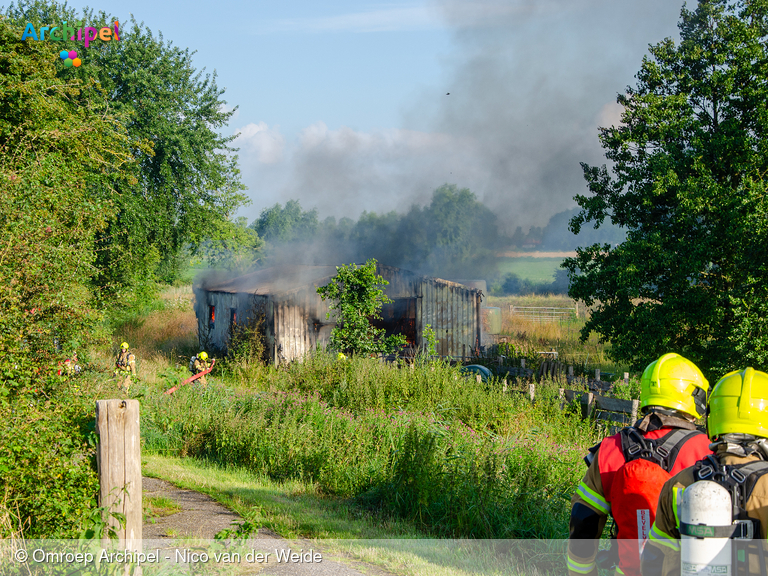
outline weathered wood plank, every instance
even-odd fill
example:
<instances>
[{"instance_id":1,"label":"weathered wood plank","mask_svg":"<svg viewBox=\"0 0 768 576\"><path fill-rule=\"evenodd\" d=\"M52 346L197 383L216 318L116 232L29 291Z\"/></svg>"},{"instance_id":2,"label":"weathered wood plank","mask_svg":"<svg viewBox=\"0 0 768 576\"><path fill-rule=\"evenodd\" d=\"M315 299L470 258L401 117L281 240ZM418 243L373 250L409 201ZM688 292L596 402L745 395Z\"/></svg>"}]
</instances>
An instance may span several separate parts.
<instances>
[{"instance_id":1,"label":"weathered wood plank","mask_svg":"<svg viewBox=\"0 0 768 576\"><path fill-rule=\"evenodd\" d=\"M98 400L96 404L96 432L99 437L97 448L97 462L99 470L100 488L100 506L105 507L111 512L125 515L125 526L121 527L119 521L110 515L108 521L118 534L120 545L132 550L140 549L142 536L142 487L139 418L139 402L135 400Z\"/></svg>"},{"instance_id":2,"label":"weathered wood plank","mask_svg":"<svg viewBox=\"0 0 768 576\"><path fill-rule=\"evenodd\" d=\"M598 409L614 412L623 412L629 414L631 414L633 410L633 400L625 400L603 396L595 395L594 399Z\"/></svg>"}]
</instances>

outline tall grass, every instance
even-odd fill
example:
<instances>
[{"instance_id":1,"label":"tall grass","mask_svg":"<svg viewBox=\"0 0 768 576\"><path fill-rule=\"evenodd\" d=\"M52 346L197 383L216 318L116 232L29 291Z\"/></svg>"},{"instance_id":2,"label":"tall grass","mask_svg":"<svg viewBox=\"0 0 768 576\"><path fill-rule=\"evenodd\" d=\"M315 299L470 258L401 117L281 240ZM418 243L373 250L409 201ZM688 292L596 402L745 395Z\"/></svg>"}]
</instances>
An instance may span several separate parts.
<instances>
[{"instance_id":1,"label":"tall grass","mask_svg":"<svg viewBox=\"0 0 768 576\"><path fill-rule=\"evenodd\" d=\"M562 537L567 534L569 499L584 470L580 459L596 433L573 412L560 410L555 390L542 392L534 406L522 395L506 394L454 376L458 371L442 363L410 369L398 369L369 358L343 363L321 355L293 365L286 371L264 371L259 391L218 388L180 390L173 397L146 397L142 423L146 450L212 458L223 463L239 465L277 479L298 479L315 483L323 494L354 498L360 504L410 519L433 534L490 538L527 537Z\"/></svg>"},{"instance_id":2,"label":"tall grass","mask_svg":"<svg viewBox=\"0 0 768 576\"><path fill-rule=\"evenodd\" d=\"M616 364L610 357L610 343L601 342L596 333L591 333L586 341L580 341L581 331L586 322L584 315L589 313L580 303L579 318L569 317L562 321L544 322L510 315L509 305L519 306L574 308L577 302L567 297L555 295L541 296L522 296L488 297L486 305L501 307L502 317L502 328L500 336L521 350L530 351L547 351L556 350L560 361L574 366L577 373L592 373L598 367L602 372L617 375L630 371L630 367L622 364Z\"/></svg>"},{"instance_id":3,"label":"tall grass","mask_svg":"<svg viewBox=\"0 0 768 576\"><path fill-rule=\"evenodd\" d=\"M405 518L435 535L492 538L526 537L553 538L566 536L571 495L584 472L582 455L601 433L588 422L583 422L576 410L561 410L555 386L538 385L536 403L510 389L505 393L499 381L480 384L446 363L421 361L413 367L385 364L371 358L339 359L321 352L279 368L239 359L221 359L207 388L190 385L169 396L160 393L182 378L185 368L178 363L179 352L196 352L195 317L183 294L170 295L155 311L119 325L115 343L128 339L140 360L140 382L131 391L142 398L142 435L146 452L203 457L227 465L237 465L278 480L296 479L315 484L319 492L383 513Z\"/></svg>"}]
</instances>

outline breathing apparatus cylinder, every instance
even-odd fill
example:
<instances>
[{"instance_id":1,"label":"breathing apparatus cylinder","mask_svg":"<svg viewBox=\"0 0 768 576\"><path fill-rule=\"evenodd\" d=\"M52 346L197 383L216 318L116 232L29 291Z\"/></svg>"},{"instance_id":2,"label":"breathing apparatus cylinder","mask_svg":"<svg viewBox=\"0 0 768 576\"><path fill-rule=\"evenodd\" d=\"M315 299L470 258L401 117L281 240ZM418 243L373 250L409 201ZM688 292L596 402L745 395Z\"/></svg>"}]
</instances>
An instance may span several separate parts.
<instances>
[{"instance_id":1,"label":"breathing apparatus cylinder","mask_svg":"<svg viewBox=\"0 0 768 576\"><path fill-rule=\"evenodd\" d=\"M728 538L715 538L711 536L712 531L707 528L732 526L732 502L730 494L724 487L713 481L702 480L694 483L685 489L682 495L680 511L680 522L692 525L690 531L697 532L696 536L681 534L681 576L717 574L727 576L732 575L732 541Z\"/></svg>"}]
</instances>

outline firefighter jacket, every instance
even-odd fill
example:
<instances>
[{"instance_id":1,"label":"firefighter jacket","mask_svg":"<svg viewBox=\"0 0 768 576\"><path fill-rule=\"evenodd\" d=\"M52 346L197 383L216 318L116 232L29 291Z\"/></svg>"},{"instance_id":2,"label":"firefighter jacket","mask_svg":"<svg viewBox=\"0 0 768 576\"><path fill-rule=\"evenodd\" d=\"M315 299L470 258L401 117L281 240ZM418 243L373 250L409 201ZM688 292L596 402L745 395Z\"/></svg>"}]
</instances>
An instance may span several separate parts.
<instances>
[{"instance_id":1,"label":"firefighter jacket","mask_svg":"<svg viewBox=\"0 0 768 576\"><path fill-rule=\"evenodd\" d=\"M127 350L121 350L116 360L116 366L117 370L126 373L136 374L135 359L135 355Z\"/></svg>"},{"instance_id":2,"label":"firefighter jacket","mask_svg":"<svg viewBox=\"0 0 768 576\"><path fill-rule=\"evenodd\" d=\"M599 541L608 517L611 513L611 487L617 472L626 463L620 432L603 440L595 452L586 474L573 497L567 563L570 576L598 576L596 561ZM650 413L634 425L646 440L658 440L677 430L695 431L680 448L669 474L673 475L711 453L706 433L696 431L695 423L685 419L654 413ZM634 558L619 546L618 554L617 573L629 576L640 574L639 551L635 545Z\"/></svg>"},{"instance_id":3,"label":"firefighter jacket","mask_svg":"<svg viewBox=\"0 0 768 576\"><path fill-rule=\"evenodd\" d=\"M210 362L204 361L196 357L193 363L193 374L197 374L206 370L211 366Z\"/></svg>"},{"instance_id":4,"label":"firefighter jacket","mask_svg":"<svg viewBox=\"0 0 768 576\"><path fill-rule=\"evenodd\" d=\"M681 567L680 556L679 506L683 491L695 481L694 467L689 467L676 475L667 482L662 489L654 523L642 555L641 566L644 574L666 576L680 574ZM759 477L744 508L748 517L760 521L760 539L765 540L768 535L768 474ZM746 456L738 456L718 448L716 455L718 462L730 466L759 461L760 457L754 454ZM750 573L757 574L756 568L754 564Z\"/></svg>"}]
</instances>

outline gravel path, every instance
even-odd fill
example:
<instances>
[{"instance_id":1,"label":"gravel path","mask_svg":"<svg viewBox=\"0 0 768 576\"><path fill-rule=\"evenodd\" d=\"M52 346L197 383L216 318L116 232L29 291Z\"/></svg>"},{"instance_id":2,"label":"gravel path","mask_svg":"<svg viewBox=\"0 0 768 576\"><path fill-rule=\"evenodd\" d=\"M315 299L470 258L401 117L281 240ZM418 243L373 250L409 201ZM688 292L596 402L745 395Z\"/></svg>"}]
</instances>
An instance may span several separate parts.
<instances>
[{"instance_id":1,"label":"gravel path","mask_svg":"<svg viewBox=\"0 0 768 576\"><path fill-rule=\"evenodd\" d=\"M178 488L166 481L153 478L143 477L143 489L144 497L166 497L175 501L183 510L173 515L153 519L149 522L145 521L143 528L143 539L157 539L183 537L194 537L204 539L213 539L217 533L223 530L232 528L232 523L242 521L241 517L226 508L208 496L195 491Z\"/></svg>"}]
</instances>

